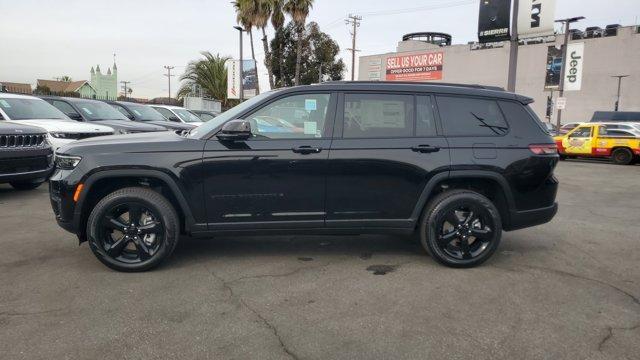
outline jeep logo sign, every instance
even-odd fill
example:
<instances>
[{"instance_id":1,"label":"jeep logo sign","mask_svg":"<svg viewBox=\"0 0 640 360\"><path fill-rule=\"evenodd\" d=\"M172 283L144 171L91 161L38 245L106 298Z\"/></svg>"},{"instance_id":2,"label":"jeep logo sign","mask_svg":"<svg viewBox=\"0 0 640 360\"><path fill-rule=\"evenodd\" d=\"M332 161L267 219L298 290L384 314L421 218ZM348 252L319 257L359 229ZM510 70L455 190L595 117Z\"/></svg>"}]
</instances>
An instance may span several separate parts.
<instances>
[{"instance_id":1,"label":"jeep logo sign","mask_svg":"<svg viewBox=\"0 0 640 360\"><path fill-rule=\"evenodd\" d=\"M581 84L583 67L584 57L584 43L570 43L567 48L567 58L565 62L565 67L564 90L569 91L577 91L581 89Z\"/></svg>"},{"instance_id":2,"label":"jeep logo sign","mask_svg":"<svg viewBox=\"0 0 640 360\"><path fill-rule=\"evenodd\" d=\"M517 33L519 38L536 37L541 36L554 35L555 5L555 0L520 0L518 12L518 26Z\"/></svg>"}]
</instances>

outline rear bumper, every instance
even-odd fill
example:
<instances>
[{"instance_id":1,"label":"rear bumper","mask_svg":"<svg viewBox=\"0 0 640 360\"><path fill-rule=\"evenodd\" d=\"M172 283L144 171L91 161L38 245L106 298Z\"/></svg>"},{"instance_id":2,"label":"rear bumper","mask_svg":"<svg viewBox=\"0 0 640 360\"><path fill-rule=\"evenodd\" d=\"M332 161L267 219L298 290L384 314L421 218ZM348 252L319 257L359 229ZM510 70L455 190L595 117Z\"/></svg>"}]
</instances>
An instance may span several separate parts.
<instances>
[{"instance_id":1,"label":"rear bumper","mask_svg":"<svg viewBox=\"0 0 640 360\"><path fill-rule=\"evenodd\" d=\"M509 225L504 228L505 231L511 231L543 224L551 221L558 211L558 204L554 203L553 205L548 207L523 211L512 211L510 214L510 220Z\"/></svg>"}]
</instances>

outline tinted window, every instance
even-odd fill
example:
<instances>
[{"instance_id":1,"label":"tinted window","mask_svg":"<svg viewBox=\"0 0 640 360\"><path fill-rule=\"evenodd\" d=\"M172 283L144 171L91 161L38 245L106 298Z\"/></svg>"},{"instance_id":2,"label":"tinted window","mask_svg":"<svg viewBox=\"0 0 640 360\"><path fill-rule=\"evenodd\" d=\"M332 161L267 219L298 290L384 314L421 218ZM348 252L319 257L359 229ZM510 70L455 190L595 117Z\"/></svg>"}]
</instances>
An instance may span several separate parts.
<instances>
[{"instance_id":1,"label":"tinted window","mask_svg":"<svg viewBox=\"0 0 640 360\"><path fill-rule=\"evenodd\" d=\"M24 98L9 98L0 98L0 106L7 115L10 120L41 119L69 119L68 117L55 107L45 101L40 99Z\"/></svg>"},{"instance_id":2,"label":"tinted window","mask_svg":"<svg viewBox=\"0 0 640 360\"><path fill-rule=\"evenodd\" d=\"M325 126L330 95L328 94L305 94L289 96L275 101L269 104L250 115L245 118L251 122L252 127L252 131L256 137L261 138L279 139L280 138L317 138L322 137Z\"/></svg>"},{"instance_id":3,"label":"tinted window","mask_svg":"<svg viewBox=\"0 0 640 360\"><path fill-rule=\"evenodd\" d=\"M128 110L135 114L137 118L143 121L164 121L167 119L157 111L149 106L143 105L135 105L127 104Z\"/></svg>"},{"instance_id":4,"label":"tinted window","mask_svg":"<svg viewBox=\"0 0 640 360\"><path fill-rule=\"evenodd\" d=\"M118 111L125 116L129 117L131 115L127 112L128 111L121 106L116 104L115 104L109 104Z\"/></svg>"},{"instance_id":5,"label":"tinted window","mask_svg":"<svg viewBox=\"0 0 640 360\"><path fill-rule=\"evenodd\" d=\"M99 120L129 120L129 119L109 105L105 103L94 101L79 101L75 103L75 104L82 113L84 117L90 121Z\"/></svg>"},{"instance_id":6,"label":"tinted window","mask_svg":"<svg viewBox=\"0 0 640 360\"><path fill-rule=\"evenodd\" d=\"M459 97L441 96L437 96L437 103L445 134L449 136L499 136L508 133L508 126L495 100Z\"/></svg>"},{"instance_id":7,"label":"tinted window","mask_svg":"<svg viewBox=\"0 0 640 360\"><path fill-rule=\"evenodd\" d=\"M50 103L54 106L63 112L68 115L77 113L77 111L75 111L71 105L66 102L57 100L54 100Z\"/></svg>"},{"instance_id":8,"label":"tinted window","mask_svg":"<svg viewBox=\"0 0 640 360\"><path fill-rule=\"evenodd\" d=\"M437 135L436 128L435 119L433 110L432 101L430 96L417 96L417 109L416 136L422 137L435 136Z\"/></svg>"},{"instance_id":9,"label":"tinted window","mask_svg":"<svg viewBox=\"0 0 640 360\"><path fill-rule=\"evenodd\" d=\"M344 119L344 126L343 137L348 138L389 137L408 137L412 136L413 130L413 96L409 95L365 94L345 94Z\"/></svg>"},{"instance_id":10,"label":"tinted window","mask_svg":"<svg viewBox=\"0 0 640 360\"><path fill-rule=\"evenodd\" d=\"M172 120L172 117L177 118L177 116L175 115L170 111L164 108L156 107L153 108L158 111L161 115L165 117L166 119L174 121L179 121L177 120Z\"/></svg>"},{"instance_id":11,"label":"tinted window","mask_svg":"<svg viewBox=\"0 0 640 360\"><path fill-rule=\"evenodd\" d=\"M636 137L634 134L628 131L622 130L607 130L603 135L601 131L601 135L611 137Z\"/></svg>"}]
</instances>

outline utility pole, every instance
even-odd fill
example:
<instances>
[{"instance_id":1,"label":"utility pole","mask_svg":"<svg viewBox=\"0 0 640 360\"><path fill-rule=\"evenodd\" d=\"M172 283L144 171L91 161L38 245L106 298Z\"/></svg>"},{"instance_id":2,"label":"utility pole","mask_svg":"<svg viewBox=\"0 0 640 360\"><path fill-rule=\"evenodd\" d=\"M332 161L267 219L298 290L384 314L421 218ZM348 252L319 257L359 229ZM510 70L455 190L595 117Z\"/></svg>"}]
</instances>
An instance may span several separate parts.
<instances>
[{"instance_id":1,"label":"utility pole","mask_svg":"<svg viewBox=\"0 0 640 360\"><path fill-rule=\"evenodd\" d=\"M513 0L512 18L511 23L512 28L510 44L509 66L508 71L508 82L507 89L511 92L515 92L517 71L518 53L519 44L518 39L518 20L519 0Z\"/></svg>"},{"instance_id":2,"label":"utility pole","mask_svg":"<svg viewBox=\"0 0 640 360\"><path fill-rule=\"evenodd\" d=\"M360 50L356 49L356 39L357 29L360 25L360 21L363 20L361 16L349 14L347 19L345 20L345 24L352 25L352 29L351 33L352 37L352 47L346 50L352 51L351 74L351 81L354 81L355 77L355 53Z\"/></svg>"},{"instance_id":3,"label":"utility pole","mask_svg":"<svg viewBox=\"0 0 640 360\"><path fill-rule=\"evenodd\" d=\"M615 75L610 77L616 78L618 79L617 94L614 111L619 111L619 105L621 93L621 83L623 78L631 76L629 75Z\"/></svg>"},{"instance_id":4,"label":"utility pole","mask_svg":"<svg viewBox=\"0 0 640 360\"><path fill-rule=\"evenodd\" d=\"M243 32L245 31L242 27L238 26L234 26L235 29L239 31L239 71L240 75L239 90L239 101L242 102L244 101L244 93L243 74L244 70L243 65Z\"/></svg>"},{"instance_id":5,"label":"utility pole","mask_svg":"<svg viewBox=\"0 0 640 360\"><path fill-rule=\"evenodd\" d=\"M163 74L168 78L168 97L170 101L171 99L171 77L176 76L171 74L171 70L174 69L174 66L165 66L163 67L167 70L167 74Z\"/></svg>"},{"instance_id":6,"label":"utility pole","mask_svg":"<svg viewBox=\"0 0 640 360\"><path fill-rule=\"evenodd\" d=\"M128 83L129 85L130 81L120 81L121 85L122 83L123 85L124 98L127 99L127 96L128 92L127 93Z\"/></svg>"},{"instance_id":7,"label":"utility pole","mask_svg":"<svg viewBox=\"0 0 640 360\"><path fill-rule=\"evenodd\" d=\"M564 88L566 65L568 44L569 40L570 26L571 23L576 22L585 18L581 16L577 17L569 18L557 20L555 22L564 24L564 41L562 47L562 62L560 78L559 85L559 93L558 98L564 98ZM562 109L558 109L558 114L556 123L558 130L561 126Z\"/></svg>"}]
</instances>

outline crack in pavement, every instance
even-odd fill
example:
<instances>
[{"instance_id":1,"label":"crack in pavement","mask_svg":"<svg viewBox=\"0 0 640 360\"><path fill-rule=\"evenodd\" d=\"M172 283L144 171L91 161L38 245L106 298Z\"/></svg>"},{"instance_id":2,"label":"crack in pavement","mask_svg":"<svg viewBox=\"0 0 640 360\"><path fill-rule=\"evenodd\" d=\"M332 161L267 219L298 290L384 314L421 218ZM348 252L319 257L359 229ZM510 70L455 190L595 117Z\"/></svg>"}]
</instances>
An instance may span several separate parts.
<instances>
[{"instance_id":1,"label":"crack in pavement","mask_svg":"<svg viewBox=\"0 0 640 360\"><path fill-rule=\"evenodd\" d=\"M4 311L0 311L0 316L25 316L38 315L56 312L58 312L66 309L64 308L60 308L58 309L52 309L39 311L27 312L20 312Z\"/></svg>"},{"instance_id":2,"label":"crack in pavement","mask_svg":"<svg viewBox=\"0 0 640 360\"><path fill-rule=\"evenodd\" d=\"M272 278L285 277L293 275L298 273L304 270L311 270L323 268L329 266L332 262L327 262L321 265L313 266L306 266L300 267L292 271L284 273L251 275L244 276L234 279L225 281L230 284L244 280L252 279L267 278Z\"/></svg>"},{"instance_id":3,"label":"crack in pavement","mask_svg":"<svg viewBox=\"0 0 640 360\"><path fill-rule=\"evenodd\" d=\"M602 353L604 345L614 336L614 331L617 330L632 331L637 329L640 328L640 323L637 324L631 327L613 327L609 326L606 328L607 332L607 333L599 343L598 346L598 351Z\"/></svg>"},{"instance_id":4,"label":"crack in pavement","mask_svg":"<svg viewBox=\"0 0 640 360\"><path fill-rule=\"evenodd\" d=\"M265 326L271 331L278 341L281 349L291 358L295 360L298 360L299 358L294 352L287 347L282 338L276 327L264 317L256 310L247 304L241 296L236 295L233 289L230 285L233 281L237 281L238 279L230 281L226 281L206 266L206 264L202 264L207 272L214 278L222 284L224 288L228 291L230 298L235 299L243 306L246 308L258 318L264 326ZM298 271L301 269L297 269Z\"/></svg>"}]
</instances>

